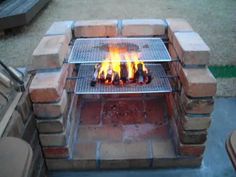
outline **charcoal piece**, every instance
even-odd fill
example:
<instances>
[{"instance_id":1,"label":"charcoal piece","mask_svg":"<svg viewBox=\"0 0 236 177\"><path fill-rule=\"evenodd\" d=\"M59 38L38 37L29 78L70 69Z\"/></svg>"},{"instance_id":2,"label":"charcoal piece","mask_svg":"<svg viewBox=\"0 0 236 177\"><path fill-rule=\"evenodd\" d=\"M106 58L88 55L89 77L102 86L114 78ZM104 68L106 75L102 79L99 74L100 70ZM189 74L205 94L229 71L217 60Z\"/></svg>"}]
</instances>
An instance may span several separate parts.
<instances>
[{"instance_id":1,"label":"charcoal piece","mask_svg":"<svg viewBox=\"0 0 236 177\"><path fill-rule=\"evenodd\" d=\"M90 83L90 86L95 87L96 85L96 83L97 81L93 79Z\"/></svg>"},{"instance_id":2,"label":"charcoal piece","mask_svg":"<svg viewBox=\"0 0 236 177\"><path fill-rule=\"evenodd\" d=\"M120 67L121 69L120 73L121 77L121 80L124 82L122 83L126 83L128 78L128 72L127 68L126 63L121 63Z\"/></svg>"},{"instance_id":3,"label":"charcoal piece","mask_svg":"<svg viewBox=\"0 0 236 177\"><path fill-rule=\"evenodd\" d=\"M137 66L138 68L137 72L135 74L135 79L138 84L144 84L145 82L145 74L143 70L143 64L139 63Z\"/></svg>"},{"instance_id":4,"label":"charcoal piece","mask_svg":"<svg viewBox=\"0 0 236 177\"><path fill-rule=\"evenodd\" d=\"M149 71L146 75L145 83L147 84L151 83L152 79L151 73Z\"/></svg>"},{"instance_id":5,"label":"charcoal piece","mask_svg":"<svg viewBox=\"0 0 236 177\"><path fill-rule=\"evenodd\" d=\"M100 75L100 79L98 80L102 83L105 83L106 78L105 77L104 71L102 71L102 73Z\"/></svg>"},{"instance_id":6,"label":"charcoal piece","mask_svg":"<svg viewBox=\"0 0 236 177\"><path fill-rule=\"evenodd\" d=\"M119 73L115 73L113 81L114 86L115 85L119 85L120 83L120 78L118 74Z\"/></svg>"}]
</instances>

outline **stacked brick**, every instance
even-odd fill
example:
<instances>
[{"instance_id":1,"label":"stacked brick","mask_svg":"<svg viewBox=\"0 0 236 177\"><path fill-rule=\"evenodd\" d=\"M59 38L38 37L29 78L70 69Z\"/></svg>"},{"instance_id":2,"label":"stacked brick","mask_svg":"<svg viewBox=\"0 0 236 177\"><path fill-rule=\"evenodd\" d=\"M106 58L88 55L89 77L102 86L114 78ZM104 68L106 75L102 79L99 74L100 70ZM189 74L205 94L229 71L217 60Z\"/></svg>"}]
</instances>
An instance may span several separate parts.
<instances>
[{"instance_id":1,"label":"stacked brick","mask_svg":"<svg viewBox=\"0 0 236 177\"><path fill-rule=\"evenodd\" d=\"M69 111L71 96L67 93L67 89L71 89L72 85L71 83L67 83L67 77L71 76L73 72L73 65L64 64L63 60L67 57L70 50L69 44L72 38L71 28L73 24L73 21L65 21L61 22L57 22L53 23L34 51L33 54L33 58L32 67L37 71L32 81L29 89L31 101L33 102L33 109L36 120L36 124L39 134L40 141L43 151L45 159L52 158L66 158L70 157L73 134L73 124L70 116L68 115Z\"/></svg>"},{"instance_id":2,"label":"stacked brick","mask_svg":"<svg viewBox=\"0 0 236 177\"><path fill-rule=\"evenodd\" d=\"M172 58L178 58L181 62L174 62L170 63L170 67L171 73L179 76L179 84L181 92L170 97L174 103L171 108L175 110L172 116L175 126L174 124L176 134L175 139L177 150L180 156L185 156L191 158L200 159L196 166L200 166L202 157L205 149L205 144L207 137L207 129L209 128L211 121L211 113L213 110L214 100L213 98L216 93L216 80L207 67L209 61L210 51L209 47L207 46L198 33L194 32L191 26L183 19L167 19L169 44L169 51Z\"/></svg>"},{"instance_id":3,"label":"stacked brick","mask_svg":"<svg viewBox=\"0 0 236 177\"><path fill-rule=\"evenodd\" d=\"M3 133L3 136L14 137L16 137L24 140L28 143L29 143L33 151L33 158L29 174L33 177L44 177L46 172L46 169L39 141L37 129L36 131L36 124L34 116L32 109L32 105L29 96L29 92L25 90L22 95L16 106L12 115ZM28 84L26 84L27 88L26 90L28 90Z\"/></svg>"}]
</instances>

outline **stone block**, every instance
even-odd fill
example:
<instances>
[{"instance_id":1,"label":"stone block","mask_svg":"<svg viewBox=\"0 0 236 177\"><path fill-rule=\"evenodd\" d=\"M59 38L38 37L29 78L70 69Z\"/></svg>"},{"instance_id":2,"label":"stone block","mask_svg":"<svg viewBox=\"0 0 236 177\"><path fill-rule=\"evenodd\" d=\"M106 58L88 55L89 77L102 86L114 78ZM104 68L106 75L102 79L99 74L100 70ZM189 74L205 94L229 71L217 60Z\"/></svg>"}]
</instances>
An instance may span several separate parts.
<instances>
[{"instance_id":1,"label":"stone block","mask_svg":"<svg viewBox=\"0 0 236 177\"><path fill-rule=\"evenodd\" d=\"M187 32L183 33L179 32L175 32L174 34L173 41L173 45L182 63L186 65L207 65L209 62L210 54L210 50L198 33L194 32Z\"/></svg>"},{"instance_id":2,"label":"stone block","mask_svg":"<svg viewBox=\"0 0 236 177\"><path fill-rule=\"evenodd\" d=\"M108 143L105 142L101 144L100 151L100 168L103 169L112 169L133 168L145 168L149 167L150 163L151 154L149 154L148 142L125 143L116 143L112 142Z\"/></svg>"},{"instance_id":3,"label":"stone block","mask_svg":"<svg viewBox=\"0 0 236 177\"><path fill-rule=\"evenodd\" d=\"M47 103L58 102L60 99L63 92L63 90L68 72L67 69L68 65L63 65L63 66L60 70L49 72L47 72L37 73L34 77L29 88L30 97L32 102L37 103Z\"/></svg>"},{"instance_id":4,"label":"stone block","mask_svg":"<svg viewBox=\"0 0 236 177\"><path fill-rule=\"evenodd\" d=\"M165 159L176 158L174 145L173 145L172 141L167 139L168 140L158 141L152 141L152 147L153 155L153 159Z\"/></svg>"},{"instance_id":5,"label":"stone block","mask_svg":"<svg viewBox=\"0 0 236 177\"><path fill-rule=\"evenodd\" d=\"M32 64L32 68L35 69L45 69L60 68L62 65L68 49L68 43L65 35L57 35L55 36L46 36L42 38L42 39L36 48L33 53Z\"/></svg>"},{"instance_id":6,"label":"stone block","mask_svg":"<svg viewBox=\"0 0 236 177\"><path fill-rule=\"evenodd\" d=\"M68 101L66 90L64 90L62 95L59 101L54 103L37 103L33 104L34 114L38 117L44 119L56 118L62 116L66 108Z\"/></svg>"},{"instance_id":7,"label":"stone block","mask_svg":"<svg viewBox=\"0 0 236 177\"><path fill-rule=\"evenodd\" d=\"M160 19L128 19L122 21L122 36L132 37L133 36L160 36L165 35L166 25L164 21Z\"/></svg>"},{"instance_id":8,"label":"stone block","mask_svg":"<svg viewBox=\"0 0 236 177\"><path fill-rule=\"evenodd\" d=\"M37 119L37 128L40 133L59 133L64 131L66 127L66 115L63 115L58 118L54 119Z\"/></svg>"},{"instance_id":9,"label":"stone block","mask_svg":"<svg viewBox=\"0 0 236 177\"><path fill-rule=\"evenodd\" d=\"M72 38L72 26L74 22L75 21L57 21L52 24L48 30L45 35L48 36L61 35L65 35L67 39L67 45L68 45Z\"/></svg>"},{"instance_id":10,"label":"stone block","mask_svg":"<svg viewBox=\"0 0 236 177\"><path fill-rule=\"evenodd\" d=\"M118 21L116 20L88 20L86 21L77 21L74 26L74 33L75 37L114 37L118 35L118 31L117 27Z\"/></svg>"},{"instance_id":11,"label":"stone block","mask_svg":"<svg viewBox=\"0 0 236 177\"><path fill-rule=\"evenodd\" d=\"M216 93L216 80L209 70L210 69L204 68L180 68L180 74L179 76L184 89L184 93L188 96L193 97L211 97L215 95Z\"/></svg>"},{"instance_id":12,"label":"stone block","mask_svg":"<svg viewBox=\"0 0 236 177\"><path fill-rule=\"evenodd\" d=\"M204 130L208 129L211 123L211 119L210 115L195 115L188 114L184 115L182 119L183 129L188 131L188 130L192 131L197 130Z\"/></svg>"},{"instance_id":13,"label":"stone block","mask_svg":"<svg viewBox=\"0 0 236 177\"><path fill-rule=\"evenodd\" d=\"M214 99L212 97L202 98L192 98L185 95L183 91L181 94L181 102L183 106L184 111L189 114L209 114L213 111L214 103Z\"/></svg>"},{"instance_id":14,"label":"stone block","mask_svg":"<svg viewBox=\"0 0 236 177\"><path fill-rule=\"evenodd\" d=\"M166 19L166 20L168 27L168 37L170 42L173 42L173 38L174 32L189 32L193 31L193 29L189 23L184 19L174 18L168 18L170 19Z\"/></svg>"}]
</instances>

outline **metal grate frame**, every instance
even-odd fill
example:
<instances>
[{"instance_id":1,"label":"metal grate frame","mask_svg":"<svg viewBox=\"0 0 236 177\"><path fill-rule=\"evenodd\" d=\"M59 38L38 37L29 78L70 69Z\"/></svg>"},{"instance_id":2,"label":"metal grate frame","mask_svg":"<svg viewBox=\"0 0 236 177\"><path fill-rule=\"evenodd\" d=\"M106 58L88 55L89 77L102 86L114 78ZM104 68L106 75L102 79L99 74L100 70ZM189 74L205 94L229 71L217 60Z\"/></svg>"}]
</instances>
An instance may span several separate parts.
<instances>
[{"instance_id":1,"label":"metal grate frame","mask_svg":"<svg viewBox=\"0 0 236 177\"><path fill-rule=\"evenodd\" d=\"M122 86L106 85L97 83L96 87L91 87L90 84L91 80L93 76L94 65L90 64L83 64L79 65L78 78L76 82L75 91L76 94L118 94L139 93L167 93L172 92L172 89L169 81L167 77L164 69L161 64L146 64L151 73L153 78L151 83L146 85L127 84L127 85Z\"/></svg>"},{"instance_id":2,"label":"metal grate frame","mask_svg":"<svg viewBox=\"0 0 236 177\"><path fill-rule=\"evenodd\" d=\"M76 63L80 64L85 63L96 63L101 62L107 57L109 52L108 47L113 45L114 46L121 46L129 48L127 49L129 50L142 53L141 54L140 59L141 60L145 62L167 62L171 61L171 58L167 49L161 38L89 38L85 39L76 39L73 46L71 53L68 60L69 63ZM123 55L121 52L121 56Z\"/></svg>"}]
</instances>

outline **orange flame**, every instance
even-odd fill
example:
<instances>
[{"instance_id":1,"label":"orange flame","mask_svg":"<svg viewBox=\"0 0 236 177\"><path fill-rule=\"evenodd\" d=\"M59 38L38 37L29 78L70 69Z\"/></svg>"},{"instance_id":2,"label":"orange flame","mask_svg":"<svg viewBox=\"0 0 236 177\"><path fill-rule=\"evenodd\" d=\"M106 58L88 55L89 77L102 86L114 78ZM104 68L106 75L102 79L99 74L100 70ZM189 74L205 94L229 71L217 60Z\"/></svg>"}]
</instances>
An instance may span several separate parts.
<instances>
[{"instance_id":1,"label":"orange flame","mask_svg":"<svg viewBox=\"0 0 236 177\"><path fill-rule=\"evenodd\" d=\"M112 81L113 79L115 74L118 74L120 78L121 76L121 66L120 66L122 62L125 63L128 71L128 79L134 79L135 72L138 70L138 65L140 62L143 66L143 71L147 73L148 73L148 71L144 64L144 62L139 60L141 54L137 52L130 52L130 54L127 50L121 49L118 48L113 46L114 47L109 47L109 54L101 64L101 66L99 70L98 78L101 78L102 72L105 77L106 77L109 72L112 71Z\"/></svg>"}]
</instances>

